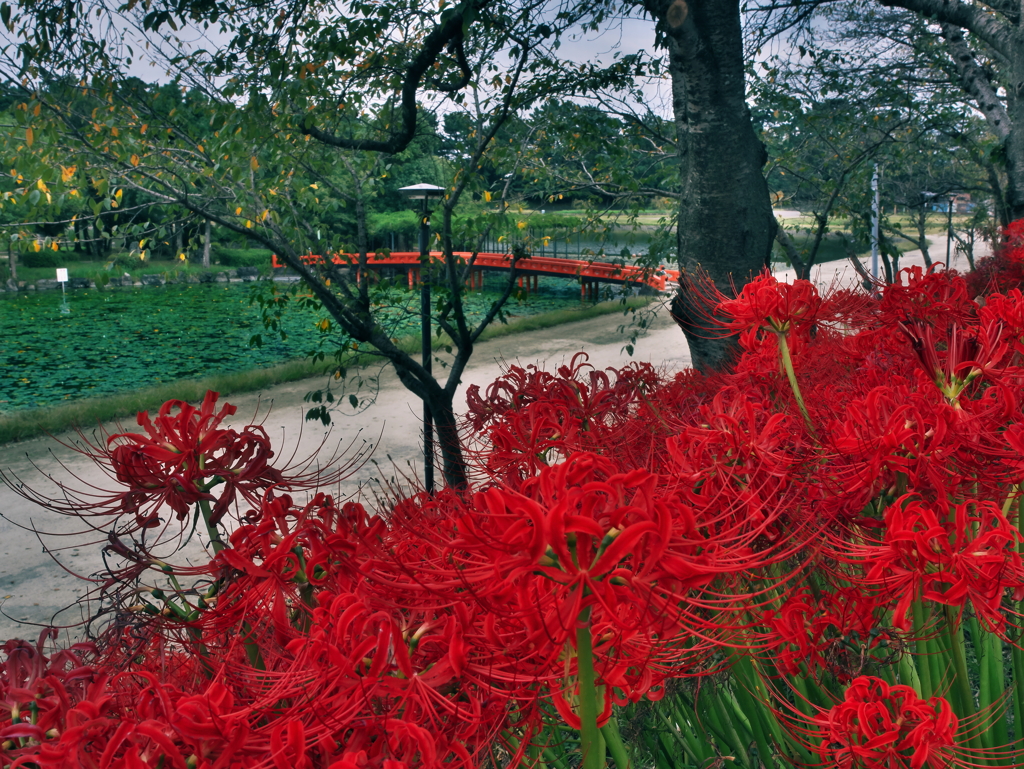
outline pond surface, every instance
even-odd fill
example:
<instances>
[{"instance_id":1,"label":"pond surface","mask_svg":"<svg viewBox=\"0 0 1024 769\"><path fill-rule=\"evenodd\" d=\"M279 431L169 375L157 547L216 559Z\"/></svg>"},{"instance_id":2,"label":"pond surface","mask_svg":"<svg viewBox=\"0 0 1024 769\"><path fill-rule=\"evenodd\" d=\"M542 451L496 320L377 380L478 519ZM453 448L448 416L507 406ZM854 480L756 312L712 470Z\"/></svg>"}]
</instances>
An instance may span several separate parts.
<instances>
[{"instance_id":1,"label":"pond surface","mask_svg":"<svg viewBox=\"0 0 1024 769\"><path fill-rule=\"evenodd\" d=\"M249 305L249 286L242 284L208 284L155 287L76 290L67 294L68 313L61 313L61 291L24 292L0 294L0 413L81 398L102 396L173 381L270 366L306 355L317 348L321 335L315 328L320 317L311 311L288 309L281 321L289 339L285 340L263 330L257 310ZM564 291L541 293L524 302L510 301L507 308L509 315L527 315L579 304L579 289L567 286ZM395 337L417 332L418 313L397 309L391 325ZM471 316L484 312L494 297L486 292L472 295L469 310ZM418 310L418 293L409 293L410 309ZM249 346L254 334L262 334L263 347Z\"/></svg>"}]
</instances>

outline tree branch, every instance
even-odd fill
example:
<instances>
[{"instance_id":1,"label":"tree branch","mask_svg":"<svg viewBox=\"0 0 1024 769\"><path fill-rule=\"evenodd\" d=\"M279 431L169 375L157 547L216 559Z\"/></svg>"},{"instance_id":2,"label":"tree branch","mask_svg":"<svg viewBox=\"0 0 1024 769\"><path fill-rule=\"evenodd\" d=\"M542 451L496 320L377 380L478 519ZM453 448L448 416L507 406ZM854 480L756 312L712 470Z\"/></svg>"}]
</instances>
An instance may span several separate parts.
<instances>
[{"instance_id":1,"label":"tree branch","mask_svg":"<svg viewBox=\"0 0 1024 769\"><path fill-rule=\"evenodd\" d=\"M950 24L942 24L942 33L961 80L961 86L976 102L978 107L1001 142L1005 142L1010 133L1011 122L1004 105L999 98L983 68L977 64L960 28Z\"/></svg>"},{"instance_id":2,"label":"tree branch","mask_svg":"<svg viewBox=\"0 0 1024 769\"><path fill-rule=\"evenodd\" d=\"M391 135L387 140L355 139L340 137L311 124L302 126L302 132L325 144L345 149L380 152L388 154L397 154L406 148L415 136L417 117L417 96L421 82L446 46L463 35L463 17L469 9L482 7L486 0L479 0L479 4L466 1L459 12L452 12L426 36L421 49L406 69L405 78L401 94L401 125L399 130Z\"/></svg>"},{"instance_id":3,"label":"tree branch","mask_svg":"<svg viewBox=\"0 0 1024 769\"><path fill-rule=\"evenodd\" d=\"M999 20L982 6L969 4L955 0L880 0L881 4L887 7L901 7L943 24L950 24L970 31L1003 56L1009 59L1013 56L1014 41L1010 27Z\"/></svg>"}]
</instances>

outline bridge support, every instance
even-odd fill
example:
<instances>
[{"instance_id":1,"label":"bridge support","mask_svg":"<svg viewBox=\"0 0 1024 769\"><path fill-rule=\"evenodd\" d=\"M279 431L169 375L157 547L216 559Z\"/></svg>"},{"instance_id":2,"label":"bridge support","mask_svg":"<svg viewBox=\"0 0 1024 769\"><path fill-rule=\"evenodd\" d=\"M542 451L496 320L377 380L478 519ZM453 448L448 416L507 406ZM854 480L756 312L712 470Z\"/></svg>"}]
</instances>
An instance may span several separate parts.
<instances>
[{"instance_id":1,"label":"bridge support","mask_svg":"<svg viewBox=\"0 0 1024 769\"><path fill-rule=\"evenodd\" d=\"M537 291L539 284L539 276L535 275L531 276L527 275L528 276L522 276L518 278L518 286L528 294L532 291Z\"/></svg>"},{"instance_id":2,"label":"bridge support","mask_svg":"<svg viewBox=\"0 0 1024 769\"><path fill-rule=\"evenodd\" d=\"M408 288L411 289L416 285L420 283L420 272L419 268L409 268L407 271Z\"/></svg>"},{"instance_id":3,"label":"bridge support","mask_svg":"<svg viewBox=\"0 0 1024 769\"><path fill-rule=\"evenodd\" d=\"M581 302L585 302L590 301L596 303L599 298L599 282L585 279L581 279Z\"/></svg>"}]
</instances>

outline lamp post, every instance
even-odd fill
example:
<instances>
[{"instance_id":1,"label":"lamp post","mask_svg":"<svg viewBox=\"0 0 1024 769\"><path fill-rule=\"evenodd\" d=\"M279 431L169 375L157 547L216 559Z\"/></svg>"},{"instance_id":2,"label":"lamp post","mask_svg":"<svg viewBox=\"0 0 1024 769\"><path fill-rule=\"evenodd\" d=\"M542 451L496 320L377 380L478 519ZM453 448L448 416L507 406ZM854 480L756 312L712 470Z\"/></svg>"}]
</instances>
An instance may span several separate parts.
<instances>
[{"instance_id":1,"label":"lamp post","mask_svg":"<svg viewBox=\"0 0 1024 769\"><path fill-rule=\"evenodd\" d=\"M430 308L431 304L429 274L429 243L430 201L439 199L444 196L445 188L427 184L417 184L400 188L399 192L410 201L422 201L420 207L419 253L420 257L421 299L421 340L422 364L427 374L431 373L432 359ZM432 416L428 401L424 398L423 409L424 460L424 482L427 492L432 494L434 490L434 462Z\"/></svg>"},{"instance_id":2,"label":"lamp post","mask_svg":"<svg viewBox=\"0 0 1024 769\"><path fill-rule=\"evenodd\" d=\"M955 196L950 195L947 212L947 244L945 266L947 272L950 268L950 257L952 234L952 220Z\"/></svg>"}]
</instances>

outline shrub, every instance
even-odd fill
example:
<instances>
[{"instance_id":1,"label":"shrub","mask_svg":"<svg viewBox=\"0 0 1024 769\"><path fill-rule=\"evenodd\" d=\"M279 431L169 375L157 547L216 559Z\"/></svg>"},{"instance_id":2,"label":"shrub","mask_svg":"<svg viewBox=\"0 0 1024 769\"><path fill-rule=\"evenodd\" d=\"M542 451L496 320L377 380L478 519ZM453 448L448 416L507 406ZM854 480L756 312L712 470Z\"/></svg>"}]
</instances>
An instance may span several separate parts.
<instances>
[{"instance_id":1,"label":"shrub","mask_svg":"<svg viewBox=\"0 0 1024 769\"><path fill-rule=\"evenodd\" d=\"M24 253L19 255L19 260L22 265L29 268L55 268L63 266L65 262L64 255L60 252L55 252L51 250L40 250L42 251Z\"/></svg>"},{"instance_id":2,"label":"shrub","mask_svg":"<svg viewBox=\"0 0 1024 769\"><path fill-rule=\"evenodd\" d=\"M251 248L228 248L214 244L211 249L211 255L214 260L219 262L223 265L236 268L241 267L256 267L262 269L271 269L271 251L267 249Z\"/></svg>"}]
</instances>

